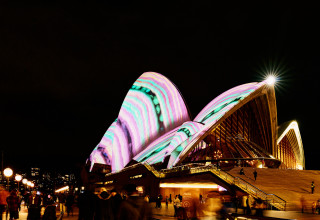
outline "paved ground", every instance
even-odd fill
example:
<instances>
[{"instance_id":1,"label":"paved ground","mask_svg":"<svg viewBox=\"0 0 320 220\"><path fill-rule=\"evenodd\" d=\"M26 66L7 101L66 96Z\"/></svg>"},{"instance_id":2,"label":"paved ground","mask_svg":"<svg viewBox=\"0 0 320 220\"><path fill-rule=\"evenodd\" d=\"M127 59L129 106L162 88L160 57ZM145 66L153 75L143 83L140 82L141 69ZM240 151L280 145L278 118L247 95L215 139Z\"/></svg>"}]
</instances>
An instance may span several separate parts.
<instances>
[{"instance_id":1,"label":"paved ground","mask_svg":"<svg viewBox=\"0 0 320 220\"><path fill-rule=\"evenodd\" d=\"M317 201L320 197L320 171L316 170L306 170L274 169L256 168L258 174L256 182L253 176L253 168L249 167L244 167L245 176L239 174L240 168L235 168L227 172L231 174L231 175L240 177L267 193L276 195L287 201L287 211L299 211L301 208L301 199L303 198L305 202L305 207L307 212L311 212L312 203ZM315 189L314 194L311 194L311 182L314 181L315 185Z\"/></svg>"},{"instance_id":2,"label":"paved ground","mask_svg":"<svg viewBox=\"0 0 320 220\"><path fill-rule=\"evenodd\" d=\"M294 211L266 211L265 210L264 215L266 218L263 219L296 219L307 220L320 219L320 215L316 215L308 213L302 213ZM174 212L173 205L171 204L170 203L168 207L163 203L161 209L156 209L154 204L151 204L153 216L155 219L164 220L169 220L178 219L174 217L173 218ZM74 211L73 216L68 216L64 213L63 220L78 220L78 209L74 207ZM19 220L26 220L27 218L27 209L23 207L19 214ZM252 217L245 218L248 219L259 219L254 216L250 216ZM4 213L3 216L3 220L6 220L6 215ZM210 219L212 218L199 218L202 220ZM60 211L57 211L57 218L60 214ZM45 209L42 209L42 215L44 210ZM8 216L7 220L9 220ZM238 213L241 213L241 209L240 212Z\"/></svg>"}]
</instances>

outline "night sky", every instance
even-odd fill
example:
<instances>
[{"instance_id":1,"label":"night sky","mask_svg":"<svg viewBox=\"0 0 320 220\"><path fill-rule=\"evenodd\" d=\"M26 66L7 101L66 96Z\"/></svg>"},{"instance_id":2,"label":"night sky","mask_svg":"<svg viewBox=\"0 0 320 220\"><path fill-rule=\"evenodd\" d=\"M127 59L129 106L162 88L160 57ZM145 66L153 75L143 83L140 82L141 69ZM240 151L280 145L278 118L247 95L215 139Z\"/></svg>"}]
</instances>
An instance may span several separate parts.
<instances>
[{"instance_id":1,"label":"night sky","mask_svg":"<svg viewBox=\"0 0 320 220\"><path fill-rule=\"evenodd\" d=\"M259 4L247 6L242 3L237 5L218 5L211 0L187 2L183 1L173 1L169 4L161 3L141 3L125 1L88 1L84 3L73 1L65 1L61 3L32 3L28 1L0 7L0 89L1 99L0 110L1 138L0 145L4 155L4 165L19 169L34 166L64 170L84 164L88 156L101 139L106 130L116 118L126 94L133 83L143 72L152 71L165 75L178 87L190 110L193 118L207 104L218 95L235 86L249 82L262 81L267 72L276 71L279 77L276 89L278 124L294 119L298 120L304 146L307 169L320 169L318 135L320 100L318 89L320 64L319 37L319 20L317 8L312 5L299 5Z\"/></svg>"}]
</instances>

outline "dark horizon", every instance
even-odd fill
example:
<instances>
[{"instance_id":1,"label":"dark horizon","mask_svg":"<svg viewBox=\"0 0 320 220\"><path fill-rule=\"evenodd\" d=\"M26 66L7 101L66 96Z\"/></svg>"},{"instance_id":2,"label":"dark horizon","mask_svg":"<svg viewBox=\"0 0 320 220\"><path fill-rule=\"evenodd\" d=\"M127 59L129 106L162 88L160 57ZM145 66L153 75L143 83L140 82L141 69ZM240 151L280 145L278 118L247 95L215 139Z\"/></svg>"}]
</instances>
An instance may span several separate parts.
<instances>
[{"instance_id":1,"label":"dark horizon","mask_svg":"<svg viewBox=\"0 0 320 220\"><path fill-rule=\"evenodd\" d=\"M256 4L248 7L243 4L229 6L216 4L209 1L198 3L145 4L123 1L119 3L98 1L94 3L18 3L14 6L6 6L0 7L2 17L0 35L0 63L1 73L0 90L2 95L1 112L2 135L1 148L5 154L4 165L20 168L33 165L55 169L75 168L84 163L107 129L117 117L123 100L131 85L143 72L152 71L160 73L169 78L179 89L193 117L214 98L223 92L237 85L263 80L266 72L276 71L280 80L276 88L278 124L294 119L298 121L304 146L306 162L306 169L320 169L317 160L316 144L318 118L313 115L320 109L318 101L319 62L317 22L319 13L309 5L270 5Z\"/></svg>"}]
</instances>

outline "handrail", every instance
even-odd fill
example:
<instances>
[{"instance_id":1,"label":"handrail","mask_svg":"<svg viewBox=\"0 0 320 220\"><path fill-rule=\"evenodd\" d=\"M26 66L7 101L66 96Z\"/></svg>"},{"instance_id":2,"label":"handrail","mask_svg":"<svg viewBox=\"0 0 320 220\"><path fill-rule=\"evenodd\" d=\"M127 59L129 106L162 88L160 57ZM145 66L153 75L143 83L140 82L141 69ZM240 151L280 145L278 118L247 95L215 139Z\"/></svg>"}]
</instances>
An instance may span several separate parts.
<instances>
[{"instance_id":1,"label":"handrail","mask_svg":"<svg viewBox=\"0 0 320 220\"><path fill-rule=\"evenodd\" d=\"M244 190L251 195L257 198L261 198L265 200L272 205L279 209L284 210L285 210L286 206L286 201L279 197L273 194L268 194L263 191L255 186L239 177L235 177L232 175L226 172L219 169L211 164L207 166L203 167L191 168L190 171L192 173L196 173L205 171L209 171L213 173L223 179L230 184L233 184Z\"/></svg>"},{"instance_id":2,"label":"handrail","mask_svg":"<svg viewBox=\"0 0 320 220\"><path fill-rule=\"evenodd\" d=\"M163 169L159 171L155 170L148 162L142 162L144 163L139 163L125 168L120 171L114 173L106 174L106 176L124 171L124 170L128 170L140 165L143 165L158 178L163 178L169 173L173 173L179 171L188 170L191 174L195 173L206 172L208 171L214 174L224 180L228 183L237 186L245 191L254 197L261 198L266 201L273 206L279 209L284 210L286 209L286 201L278 196L273 194L269 194L260 189L248 182L239 177L236 177L226 172L219 169L215 165L211 164L210 165L194 167L194 164L188 164L180 166L175 167L170 169ZM203 165L202 163L198 165Z\"/></svg>"},{"instance_id":3,"label":"handrail","mask_svg":"<svg viewBox=\"0 0 320 220\"><path fill-rule=\"evenodd\" d=\"M153 173L156 177L161 178L165 177L165 174L154 169L149 163L145 162L143 163L142 163L147 169Z\"/></svg>"}]
</instances>

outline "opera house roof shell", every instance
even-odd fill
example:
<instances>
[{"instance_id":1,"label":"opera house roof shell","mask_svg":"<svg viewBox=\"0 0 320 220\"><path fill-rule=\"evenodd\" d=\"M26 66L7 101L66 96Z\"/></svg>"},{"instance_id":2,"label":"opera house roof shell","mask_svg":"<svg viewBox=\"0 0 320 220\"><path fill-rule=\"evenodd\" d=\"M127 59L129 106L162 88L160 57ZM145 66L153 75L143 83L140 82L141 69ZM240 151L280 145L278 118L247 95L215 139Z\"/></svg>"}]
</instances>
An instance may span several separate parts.
<instances>
[{"instance_id":1,"label":"opera house roof shell","mask_svg":"<svg viewBox=\"0 0 320 220\"><path fill-rule=\"evenodd\" d=\"M153 165L161 164L162 167L169 168L185 163L208 162L215 162L219 161L227 163L254 166L262 165L268 167L274 167L298 169L304 169L304 156L301 136L296 122L286 123L278 128L276 104L274 87L265 81L243 84L230 89L215 98L201 110L199 114L192 120L185 102L177 87L167 78L159 73L151 72L145 72L134 83L125 97L117 119L113 122L91 154L89 159L92 167L95 163L110 165L113 172L118 171L128 165L136 163L147 163Z\"/></svg>"}]
</instances>

